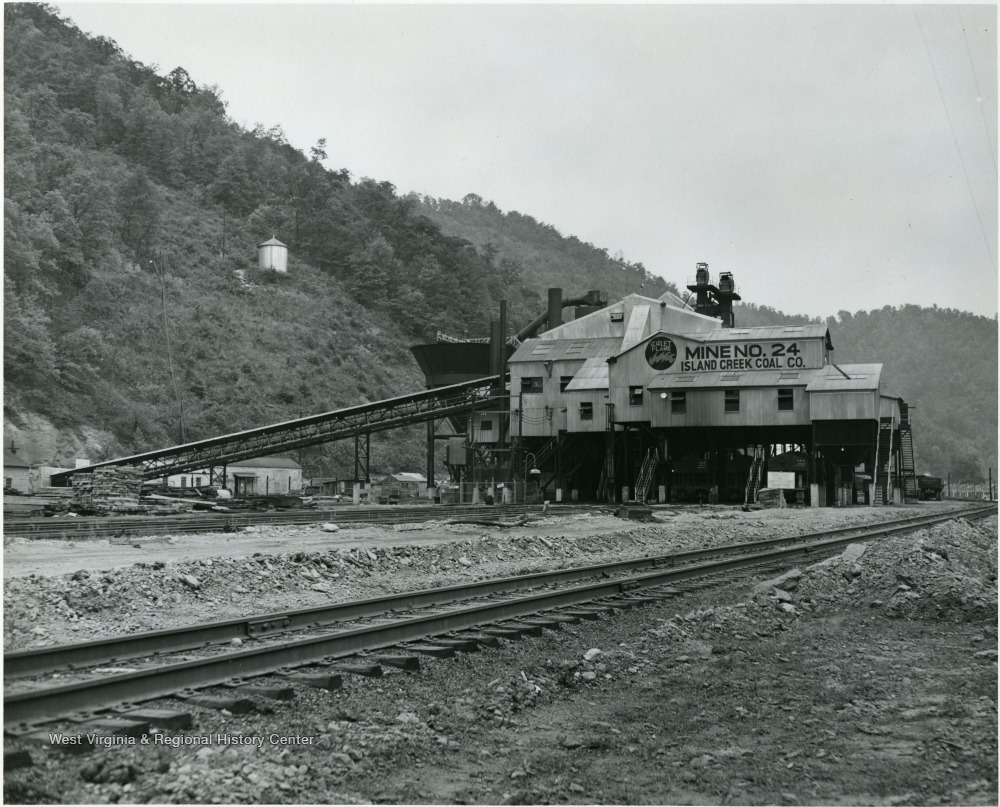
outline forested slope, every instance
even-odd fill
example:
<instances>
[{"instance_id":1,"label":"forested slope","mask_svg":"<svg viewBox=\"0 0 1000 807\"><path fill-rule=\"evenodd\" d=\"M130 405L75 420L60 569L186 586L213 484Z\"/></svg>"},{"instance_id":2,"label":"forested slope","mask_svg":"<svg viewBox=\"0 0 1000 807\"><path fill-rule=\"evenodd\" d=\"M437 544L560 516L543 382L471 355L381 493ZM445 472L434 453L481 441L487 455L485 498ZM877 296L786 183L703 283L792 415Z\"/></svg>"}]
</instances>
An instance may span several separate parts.
<instances>
[{"instance_id":1,"label":"forested slope","mask_svg":"<svg viewBox=\"0 0 1000 807\"><path fill-rule=\"evenodd\" d=\"M279 128L245 130L228 119L219 90L198 85L181 67L164 76L130 58L108 39L88 37L44 5L5 5L5 413L9 423L35 412L68 429L88 424L114 434L104 453L113 455L210 435L422 388L423 379L406 348L441 331L485 336L500 299L509 299L511 323L526 322L544 308L544 294L518 263L445 234L388 183L323 168L325 142L319 142L305 155L288 144ZM380 468L421 467L421 439L388 439L376 454ZM264 275L256 269L256 244L274 235L290 247L289 275ZM337 456L333 449L317 456L325 462Z\"/></svg>"},{"instance_id":2,"label":"forested slope","mask_svg":"<svg viewBox=\"0 0 1000 807\"><path fill-rule=\"evenodd\" d=\"M504 212L472 193L460 202L400 195L386 182L329 170L323 140L304 154L287 143L280 127L244 129L228 118L220 90L200 85L180 67L164 75L131 59L110 39L88 37L43 5L7 4L5 14L4 399L7 425L39 414L66 431L97 428L109 435L97 460L421 389L424 381L407 348L441 332L484 336L502 298L509 300L511 324L524 324L545 309L545 288L558 285L571 294L597 288L615 299L633 291L653 296L677 287L636 264L516 211ZM919 469L940 473L979 457L980 472L997 462L997 321L959 312L906 306L830 319L838 361L883 361L893 387L916 407ZM422 429L373 440L373 465L380 470L423 469ZM274 235L290 247L289 274L281 276L256 269L256 244ZM349 472L349 449L335 445L305 452L306 474ZM745 325L809 321L759 305L739 305L736 322ZM30 458L46 462L69 460L70 456Z\"/></svg>"}]
</instances>

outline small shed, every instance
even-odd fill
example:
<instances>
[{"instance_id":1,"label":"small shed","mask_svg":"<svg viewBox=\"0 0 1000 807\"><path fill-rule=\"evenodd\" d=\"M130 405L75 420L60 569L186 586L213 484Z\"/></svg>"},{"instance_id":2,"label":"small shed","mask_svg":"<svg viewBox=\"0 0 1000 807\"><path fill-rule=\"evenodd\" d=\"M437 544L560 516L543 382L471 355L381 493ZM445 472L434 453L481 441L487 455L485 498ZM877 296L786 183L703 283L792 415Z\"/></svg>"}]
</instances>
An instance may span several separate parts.
<instances>
[{"instance_id":1,"label":"small shed","mask_svg":"<svg viewBox=\"0 0 1000 807\"><path fill-rule=\"evenodd\" d=\"M413 497L420 497L426 495L427 479L422 473L401 472L389 476L387 483L399 489L404 496Z\"/></svg>"},{"instance_id":2,"label":"small shed","mask_svg":"<svg viewBox=\"0 0 1000 807\"><path fill-rule=\"evenodd\" d=\"M30 463L23 458L17 455L16 450L4 448L4 492L18 492L27 493L31 492L30 469Z\"/></svg>"},{"instance_id":3,"label":"small shed","mask_svg":"<svg viewBox=\"0 0 1000 807\"><path fill-rule=\"evenodd\" d=\"M230 463L227 469L227 486L236 497L285 494L302 489L302 475L301 466L291 458L277 457L261 457Z\"/></svg>"}]
</instances>

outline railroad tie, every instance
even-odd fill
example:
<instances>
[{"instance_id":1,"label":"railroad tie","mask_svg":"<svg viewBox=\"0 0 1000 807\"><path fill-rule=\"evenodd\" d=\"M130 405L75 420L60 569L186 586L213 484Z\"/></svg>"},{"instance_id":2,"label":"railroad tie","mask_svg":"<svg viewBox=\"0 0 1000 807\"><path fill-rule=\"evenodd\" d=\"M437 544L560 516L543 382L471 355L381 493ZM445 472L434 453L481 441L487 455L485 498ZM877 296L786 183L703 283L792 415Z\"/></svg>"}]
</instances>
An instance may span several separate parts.
<instances>
[{"instance_id":1,"label":"railroad tie","mask_svg":"<svg viewBox=\"0 0 1000 807\"><path fill-rule=\"evenodd\" d=\"M521 638L525 633L525 631L515 629L511 627L506 626L502 627L488 627L481 630L482 633L488 636L511 640L516 640Z\"/></svg>"},{"instance_id":2,"label":"railroad tie","mask_svg":"<svg viewBox=\"0 0 1000 807\"><path fill-rule=\"evenodd\" d=\"M81 728L85 733L102 736L140 737L149 733L150 725L149 721L117 718L102 718L84 723Z\"/></svg>"},{"instance_id":3,"label":"railroad tie","mask_svg":"<svg viewBox=\"0 0 1000 807\"><path fill-rule=\"evenodd\" d=\"M608 614L612 609L608 607L595 605L588 606L586 610L581 610L563 611L562 613L578 617L582 619L591 621L598 620L602 614Z\"/></svg>"},{"instance_id":4,"label":"railroad tie","mask_svg":"<svg viewBox=\"0 0 1000 807\"><path fill-rule=\"evenodd\" d=\"M565 612L545 612L538 617L542 619L567 624L578 624L581 620L580 616L575 616Z\"/></svg>"},{"instance_id":5,"label":"railroad tie","mask_svg":"<svg viewBox=\"0 0 1000 807\"><path fill-rule=\"evenodd\" d=\"M454 648L435 645L408 645L405 649L409 651L415 652L420 654L438 658L453 658L456 652Z\"/></svg>"},{"instance_id":6,"label":"railroad tie","mask_svg":"<svg viewBox=\"0 0 1000 807\"><path fill-rule=\"evenodd\" d=\"M542 636L543 632L543 626L535 624L529 624L526 622L511 622L509 623L502 623L499 627L502 629L515 630L519 632L523 635ZM489 629L483 632L490 634Z\"/></svg>"},{"instance_id":7,"label":"railroad tie","mask_svg":"<svg viewBox=\"0 0 1000 807\"><path fill-rule=\"evenodd\" d=\"M478 632L471 632L469 633L462 633L456 638L469 639L474 640L478 645L494 648L499 647L500 643L498 637Z\"/></svg>"},{"instance_id":8,"label":"railroad tie","mask_svg":"<svg viewBox=\"0 0 1000 807\"><path fill-rule=\"evenodd\" d=\"M416 671L420 669L420 662L418 656L408 655L378 655L372 657L382 664L407 671Z\"/></svg>"},{"instance_id":9,"label":"railroad tie","mask_svg":"<svg viewBox=\"0 0 1000 807\"><path fill-rule=\"evenodd\" d=\"M476 652L479 648L479 643L474 638L466 637L435 637L434 641L436 645L452 648L458 652Z\"/></svg>"},{"instance_id":10,"label":"railroad tie","mask_svg":"<svg viewBox=\"0 0 1000 807\"><path fill-rule=\"evenodd\" d=\"M243 698L196 694L192 695L180 696L187 703L213 710L225 710L233 714L246 714L255 711L254 702L248 698Z\"/></svg>"},{"instance_id":11,"label":"railroad tie","mask_svg":"<svg viewBox=\"0 0 1000 807\"><path fill-rule=\"evenodd\" d=\"M315 688L332 691L342 688L343 679L341 675L331 674L297 674L288 677L290 681Z\"/></svg>"},{"instance_id":12,"label":"railroad tie","mask_svg":"<svg viewBox=\"0 0 1000 807\"><path fill-rule=\"evenodd\" d=\"M368 677L380 677L384 674L380 664L359 663L336 663L331 665L331 669L337 672Z\"/></svg>"},{"instance_id":13,"label":"railroad tie","mask_svg":"<svg viewBox=\"0 0 1000 807\"><path fill-rule=\"evenodd\" d=\"M190 728L193 723L191 713L171 710L157 709L140 709L125 711L122 716L127 719L144 721L156 727L174 730L181 730Z\"/></svg>"},{"instance_id":14,"label":"railroad tie","mask_svg":"<svg viewBox=\"0 0 1000 807\"><path fill-rule=\"evenodd\" d=\"M620 608L632 608L647 605L651 603L656 602L656 598L649 598L644 597L640 598L627 598L616 600L612 603L613 607Z\"/></svg>"},{"instance_id":15,"label":"railroad tie","mask_svg":"<svg viewBox=\"0 0 1000 807\"><path fill-rule=\"evenodd\" d=\"M287 701L294 700L296 696L294 688L286 686L262 685L239 685L238 691L245 694L275 700Z\"/></svg>"},{"instance_id":16,"label":"railroad tie","mask_svg":"<svg viewBox=\"0 0 1000 807\"><path fill-rule=\"evenodd\" d=\"M560 630L562 627L562 621L548 618L549 617L539 617L537 618L531 618L522 620L523 624L527 625L540 627L544 629L555 630Z\"/></svg>"}]
</instances>

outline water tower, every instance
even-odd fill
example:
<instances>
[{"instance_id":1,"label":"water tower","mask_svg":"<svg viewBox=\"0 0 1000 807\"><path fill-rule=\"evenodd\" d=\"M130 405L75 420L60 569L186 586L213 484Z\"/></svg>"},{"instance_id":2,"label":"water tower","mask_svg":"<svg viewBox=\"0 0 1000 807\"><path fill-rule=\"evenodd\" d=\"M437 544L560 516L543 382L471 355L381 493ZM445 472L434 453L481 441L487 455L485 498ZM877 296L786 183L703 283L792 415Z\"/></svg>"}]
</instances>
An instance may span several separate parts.
<instances>
[{"instance_id":1,"label":"water tower","mask_svg":"<svg viewBox=\"0 0 1000 807\"><path fill-rule=\"evenodd\" d=\"M271 239L258 245L259 263L260 270L272 270L279 273L288 273L287 265L288 247L273 236Z\"/></svg>"}]
</instances>

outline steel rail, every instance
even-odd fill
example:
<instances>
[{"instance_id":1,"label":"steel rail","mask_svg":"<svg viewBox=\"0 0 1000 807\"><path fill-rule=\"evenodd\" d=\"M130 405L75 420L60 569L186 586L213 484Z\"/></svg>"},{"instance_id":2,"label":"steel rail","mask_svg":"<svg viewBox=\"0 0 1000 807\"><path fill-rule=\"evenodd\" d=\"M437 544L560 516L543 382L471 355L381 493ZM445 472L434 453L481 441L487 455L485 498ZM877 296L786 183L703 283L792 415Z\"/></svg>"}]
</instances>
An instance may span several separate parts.
<instances>
[{"instance_id":1,"label":"steel rail","mask_svg":"<svg viewBox=\"0 0 1000 807\"><path fill-rule=\"evenodd\" d=\"M224 532L227 528L264 525L291 526L327 522L338 524L371 523L412 523L429 520L448 519L470 515L478 515L487 518L543 512L543 505L512 505L440 505L411 507L404 505L345 510L309 510L272 513L247 511L215 514L150 517L125 516L115 517L84 517L54 520L44 519L5 520L3 528L4 535L40 538L70 536L76 537L91 536L146 535L179 532ZM564 513L594 509L586 505L560 503L549 505L550 511Z\"/></svg>"},{"instance_id":2,"label":"steel rail","mask_svg":"<svg viewBox=\"0 0 1000 807\"><path fill-rule=\"evenodd\" d=\"M804 545L650 572L629 578L600 582L455 610L442 614L431 614L268 646L55 687L9 695L4 698L4 724L26 724L54 714L66 714L124 702L132 703L172 695L183 689L216 685L235 679L272 673L291 666L301 666L327 659L334 660L363 651L381 649L434 636L567 606L571 606L694 578L814 554L858 540L858 536L842 536ZM883 537L920 529L922 525L907 524L874 531L867 538ZM984 516L994 512L992 506L980 512ZM969 518L980 514L966 513Z\"/></svg>"},{"instance_id":3,"label":"steel rail","mask_svg":"<svg viewBox=\"0 0 1000 807\"><path fill-rule=\"evenodd\" d=\"M196 624L165 630L115 636L86 642L4 653L4 673L11 678L42 674L70 668L102 664L153 654L165 654L199 648L209 644L223 644L235 639L257 638L323 625L471 599L478 597L579 580L605 573L622 574L669 564L689 563L713 556L751 552L850 534L850 540L859 540L872 533L880 534L892 529L917 529L970 513L964 511L925 515L871 525L852 526L815 533L781 537L592 565L569 567L565 569L389 595L363 600L334 603L305 609L267 613L245 618Z\"/></svg>"}]
</instances>

